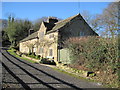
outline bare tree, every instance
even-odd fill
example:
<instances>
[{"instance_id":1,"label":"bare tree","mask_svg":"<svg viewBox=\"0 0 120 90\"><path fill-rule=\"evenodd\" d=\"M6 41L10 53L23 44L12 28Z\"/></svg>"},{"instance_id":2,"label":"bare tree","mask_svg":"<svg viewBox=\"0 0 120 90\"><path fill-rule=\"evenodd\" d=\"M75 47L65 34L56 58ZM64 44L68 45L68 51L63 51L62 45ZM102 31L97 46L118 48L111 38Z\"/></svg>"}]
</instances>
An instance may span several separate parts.
<instances>
[{"instance_id":1,"label":"bare tree","mask_svg":"<svg viewBox=\"0 0 120 90\"><path fill-rule=\"evenodd\" d=\"M118 20L119 16L118 11L118 3L117 2L113 2L109 4L107 8L104 9L102 14L101 15L100 14L98 18L100 21L99 25L101 25L104 31L104 33L105 33L109 36L110 36L114 37L117 33L118 27Z\"/></svg>"},{"instance_id":2,"label":"bare tree","mask_svg":"<svg viewBox=\"0 0 120 90\"><path fill-rule=\"evenodd\" d=\"M118 28L118 19L120 18L118 12L118 4L120 3L116 2L113 2L109 4L108 7L103 10L102 14L96 15L91 15L88 11L84 11L83 10L82 15L86 21L92 28L94 31L99 30L100 33L101 31L102 36L109 36L113 37L117 34Z\"/></svg>"},{"instance_id":3,"label":"bare tree","mask_svg":"<svg viewBox=\"0 0 120 90\"><path fill-rule=\"evenodd\" d=\"M89 11L85 10L81 13L81 14L85 20L90 26L94 31L96 31L100 30L101 26L99 24L99 17L98 19L99 15L92 15Z\"/></svg>"},{"instance_id":4,"label":"bare tree","mask_svg":"<svg viewBox=\"0 0 120 90\"><path fill-rule=\"evenodd\" d=\"M92 16L89 11L85 10L84 11L83 10L81 14L88 24L89 22L90 24L90 20L92 19Z\"/></svg>"}]
</instances>

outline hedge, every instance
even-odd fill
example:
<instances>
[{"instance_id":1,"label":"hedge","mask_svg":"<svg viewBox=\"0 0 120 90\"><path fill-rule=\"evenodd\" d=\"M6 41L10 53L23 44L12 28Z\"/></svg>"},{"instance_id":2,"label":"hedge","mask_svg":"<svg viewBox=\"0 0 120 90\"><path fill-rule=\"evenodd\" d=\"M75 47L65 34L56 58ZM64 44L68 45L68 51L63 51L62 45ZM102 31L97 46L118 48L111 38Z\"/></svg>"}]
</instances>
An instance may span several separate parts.
<instances>
[{"instance_id":1,"label":"hedge","mask_svg":"<svg viewBox=\"0 0 120 90\"><path fill-rule=\"evenodd\" d=\"M119 74L118 72L119 78L120 78L119 65L118 66L119 61L119 57L118 53L119 51L118 46L118 42L117 38L104 38L97 36L98 37L92 36L94 37L88 37L74 38L70 38L66 43L66 47L69 49L70 53L71 64L83 65L84 66L92 70L97 71L97 70L100 71L100 70L102 71L106 71L107 73L111 73L116 74L118 70Z\"/></svg>"}]
</instances>

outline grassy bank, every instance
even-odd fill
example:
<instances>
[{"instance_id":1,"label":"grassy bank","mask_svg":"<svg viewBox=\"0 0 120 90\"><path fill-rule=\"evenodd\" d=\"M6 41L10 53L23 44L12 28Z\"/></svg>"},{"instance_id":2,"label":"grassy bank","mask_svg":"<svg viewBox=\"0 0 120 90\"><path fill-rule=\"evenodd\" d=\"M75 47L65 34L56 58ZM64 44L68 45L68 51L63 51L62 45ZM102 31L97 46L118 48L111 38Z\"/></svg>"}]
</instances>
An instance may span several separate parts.
<instances>
[{"instance_id":1,"label":"grassy bank","mask_svg":"<svg viewBox=\"0 0 120 90\"><path fill-rule=\"evenodd\" d=\"M76 74L74 74L64 70L62 70L56 67L50 67L53 69L59 72L61 72L69 75L76 78L80 79L84 81L96 83L97 86L97 84L100 85L101 87L108 88L112 88L108 85L105 85L100 82L96 80L85 77L81 77Z\"/></svg>"},{"instance_id":2,"label":"grassy bank","mask_svg":"<svg viewBox=\"0 0 120 90\"><path fill-rule=\"evenodd\" d=\"M37 62L32 60L22 57L21 57L14 52L16 50L12 49L9 49L11 50L7 50L10 54L15 56L16 57L27 61L32 63L36 63Z\"/></svg>"},{"instance_id":3,"label":"grassy bank","mask_svg":"<svg viewBox=\"0 0 120 90\"><path fill-rule=\"evenodd\" d=\"M97 76L91 77L86 77L78 75L79 74L69 72L69 70L65 70L58 67L60 66L56 67L50 67L53 69L59 72L60 72L70 75L70 76L75 77L79 79L83 79L82 80L95 83L105 88L115 88L115 85L113 83L112 85L101 82L101 81L97 79L96 80ZM74 71L73 70L73 72L74 72Z\"/></svg>"},{"instance_id":4,"label":"grassy bank","mask_svg":"<svg viewBox=\"0 0 120 90\"><path fill-rule=\"evenodd\" d=\"M50 67L55 70L69 75L74 77L88 81L96 82L94 81L96 80L91 80L87 78L83 77L81 77L72 73L70 73L66 71L60 69L56 67Z\"/></svg>"}]
</instances>

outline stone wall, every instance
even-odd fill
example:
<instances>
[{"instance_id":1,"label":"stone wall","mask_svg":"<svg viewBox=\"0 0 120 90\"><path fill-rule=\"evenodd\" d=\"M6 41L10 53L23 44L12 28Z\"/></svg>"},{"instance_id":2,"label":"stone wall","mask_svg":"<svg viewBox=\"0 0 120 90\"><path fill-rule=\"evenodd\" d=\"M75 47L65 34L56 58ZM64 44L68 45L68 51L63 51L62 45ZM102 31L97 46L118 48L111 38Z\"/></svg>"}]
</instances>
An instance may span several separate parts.
<instances>
[{"instance_id":1,"label":"stone wall","mask_svg":"<svg viewBox=\"0 0 120 90\"><path fill-rule=\"evenodd\" d=\"M21 42L20 41L20 46L19 44L20 50L19 51L23 53L29 53L30 51L30 45L32 45L36 43L38 39L32 39L27 41Z\"/></svg>"},{"instance_id":2,"label":"stone wall","mask_svg":"<svg viewBox=\"0 0 120 90\"><path fill-rule=\"evenodd\" d=\"M43 21L38 32L39 41L38 45L35 46L34 51L37 54L35 55L40 55L44 57L44 58L48 57L52 59L53 57L55 61L57 61L59 57L57 56L61 53L58 53L58 35L61 35L61 37L66 39L70 37L80 37L81 33L84 34L81 36L90 36L94 34L94 32L92 30L82 17L76 17L59 30L59 32L55 31L57 32L51 32L53 33L46 34L46 29L48 29L44 26L44 22ZM23 42L20 43L20 52L25 53L29 53L29 47L28 49L27 44L31 44L32 43L34 44L37 40L38 39L33 39L31 40L30 40ZM51 57L49 54L51 48L53 53ZM40 54L40 49L43 48L43 52L41 53ZM42 45L42 43L44 44L43 42L47 43L44 45ZM60 58L62 58L61 55ZM63 38L62 40L64 40ZM52 43L53 42L55 43ZM50 44L51 43L53 44Z\"/></svg>"}]
</instances>

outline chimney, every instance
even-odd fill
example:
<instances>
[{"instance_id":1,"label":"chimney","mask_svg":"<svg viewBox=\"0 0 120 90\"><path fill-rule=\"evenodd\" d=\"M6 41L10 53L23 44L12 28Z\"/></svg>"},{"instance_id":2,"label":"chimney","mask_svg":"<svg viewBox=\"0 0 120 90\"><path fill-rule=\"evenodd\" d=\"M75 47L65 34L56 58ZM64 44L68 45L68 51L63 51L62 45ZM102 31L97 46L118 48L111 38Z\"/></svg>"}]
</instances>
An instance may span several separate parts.
<instances>
[{"instance_id":1,"label":"chimney","mask_svg":"<svg viewBox=\"0 0 120 90\"><path fill-rule=\"evenodd\" d=\"M58 20L58 19L54 17L49 17L47 21L48 23L53 24L59 21Z\"/></svg>"},{"instance_id":2,"label":"chimney","mask_svg":"<svg viewBox=\"0 0 120 90\"><path fill-rule=\"evenodd\" d=\"M34 31L33 29L29 29L29 35L30 35L35 32Z\"/></svg>"}]
</instances>

